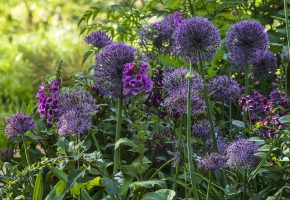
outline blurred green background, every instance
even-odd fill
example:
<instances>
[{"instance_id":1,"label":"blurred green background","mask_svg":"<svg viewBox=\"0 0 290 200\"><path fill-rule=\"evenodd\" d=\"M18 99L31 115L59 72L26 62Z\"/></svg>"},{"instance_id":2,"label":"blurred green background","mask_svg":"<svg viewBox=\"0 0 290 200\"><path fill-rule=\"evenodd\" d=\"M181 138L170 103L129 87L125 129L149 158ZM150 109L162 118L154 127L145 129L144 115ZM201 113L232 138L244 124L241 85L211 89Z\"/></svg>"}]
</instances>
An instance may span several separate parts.
<instances>
[{"instance_id":1,"label":"blurred green background","mask_svg":"<svg viewBox=\"0 0 290 200\"><path fill-rule=\"evenodd\" d=\"M70 0L66 1L56 0L1 0L0 7L0 86L0 113L2 117L7 113L15 112L23 103L28 104L33 101L40 82L55 71L55 67L62 59L64 63L64 74L68 76L76 71L82 70L82 55L86 48L83 38L80 34L78 27L78 21L83 12L88 9L90 5L95 1L81 0Z\"/></svg>"}]
</instances>

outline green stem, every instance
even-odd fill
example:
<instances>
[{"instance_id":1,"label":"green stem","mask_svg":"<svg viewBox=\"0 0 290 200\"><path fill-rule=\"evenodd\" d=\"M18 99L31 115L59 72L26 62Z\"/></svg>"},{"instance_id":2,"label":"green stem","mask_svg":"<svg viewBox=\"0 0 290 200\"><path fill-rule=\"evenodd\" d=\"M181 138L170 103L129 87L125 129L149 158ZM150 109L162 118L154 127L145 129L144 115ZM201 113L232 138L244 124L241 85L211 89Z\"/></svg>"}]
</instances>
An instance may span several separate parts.
<instances>
[{"instance_id":1,"label":"green stem","mask_svg":"<svg viewBox=\"0 0 290 200\"><path fill-rule=\"evenodd\" d=\"M229 134L232 140L234 139L234 135L231 133L233 133L232 130L232 102L230 102L229 105L229 119L230 125Z\"/></svg>"},{"instance_id":2,"label":"green stem","mask_svg":"<svg viewBox=\"0 0 290 200\"><path fill-rule=\"evenodd\" d=\"M176 158L173 158L169 160L164 163L161 167L157 169L154 173L148 180L150 180L154 178L154 176L166 166L174 160Z\"/></svg>"},{"instance_id":3,"label":"green stem","mask_svg":"<svg viewBox=\"0 0 290 200\"><path fill-rule=\"evenodd\" d=\"M187 132L186 136L187 146L187 150L188 164L192 187L194 195L194 199L199 200L199 198L197 188L197 183L194 166L193 163L192 155L191 136L191 124L192 118L191 120L192 115L191 110L191 88L192 70L192 66L190 62L190 69L188 77L188 84L187 103Z\"/></svg>"},{"instance_id":4,"label":"green stem","mask_svg":"<svg viewBox=\"0 0 290 200\"><path fill-rule=\"evenodd\" d=\"M245 95L248 95L249 93L249 67L247 64L245 67L245 78L244 76L245 80ZM244 137L246 137L247 121L247 112L243 112L243 116L244 128Z\"/></svg>"},{"instance_id":5,"label":"green stem","mask_svg":"<svg viewBox=\"0 0 290 200\"><path fill-rule=\"evenodd\" d=\"M210 103L208 92L207 84L206 81L205 76L204 67L202 63L201 59L199 59L199 70L202 78L205 82L204 88L203 91L203 96L206 104L207 114L208 120L210 124L210 129L212 140L213 140L214 148L215 151L218 152L218 147L217 140L214 129L214 126L212 114Z\"/></svg>"},{"instance_id":6,"label":"green stem","mask_svg":"<svg viewBox=\"0 0 290 200\"><path fill-rule=\"evenodd\" d=\"M290 82L289 78L290 74L288 74L290 70L289 71L290 64L289 59L290 61L289 55L290 57L290 39L289 26L288 15L287 0L284 0L284 8L285 20L287 36L287 42L288 54L287 58L288 56L288 62L286 63L285 70L285 76L286 88L285 86L286 93L289 98L290 95Z\"/></svg>"},{"instance_id":7,"label":"green stem","mask_svg":"<svg viewBox=\"0 0 290 200\"><path fill-rule=\"evenodd\" d=\"M208 174L209 180L208 178L209 182L208 180L208 186L206 200L209 200L210 199L210 195L211 183L211 171L209 171Z\"/></svg>"},{"instance_id":8,"label":"green stem","mask_svg":"<svg viewBox=\"0 0 290 200\"><path fill-rule=\"evenodd\" d=\"M247 187L247 172L245 169L244 174L244 188L243 186L244 190L243 188L244 193L243 197L245 198L243 199L246 199L247 193L246 191Z\"/></svg>"},{"instance_id":9,"label":"green stem","mask_svg":"<svg viewBox=\"0 0 290 200\"><path fill-rule=\"evenodd\" d=\"M30 157L29 157L27 148L24 136L23 134L22 137L24 149L26 160L28 166L30 167L31 165Z\"/></svg>"},{"instance_id":10,"label":"green stem","mask_svg":"<svg viewBox=\"0 0 290 200\"><path fill-rule=\"evenodd\" d=\"M101 152L99 151L101 151L100 148L98 141L94 133L91 132L91 135L96 147L97 151Z\"/></svg>"},{"instance_id":11,"label":"green stem","mask_svg":"<svg viewBox=\"0 0 290 200\"><path fill-rule=\"evenodd\" d=\"M269 150L266 154L262 159L254 171L253 170L250 176L249 181L253 179L255 177L259 170L267 159L268 159L268 157L271 153L273 149L277 144L279 140L283 133L283 131L281 131L277 137L272 144L272 145Z\"/></svg>"},{"instance_id":12,"label":"green stem","mask_svg":"<svg viewBox=\"0 0 290 200\"><path fill-rule=\"evenodd\" d=\"M121 94L119 98L118 99L117 116L116 127L115 144L120 139L121 135L121 130L122 116L123 98L123 91L121 91ZM118 147L114 152L114 173L117 173L120 166L120 147Z\"/></svg>"}]
</instances>

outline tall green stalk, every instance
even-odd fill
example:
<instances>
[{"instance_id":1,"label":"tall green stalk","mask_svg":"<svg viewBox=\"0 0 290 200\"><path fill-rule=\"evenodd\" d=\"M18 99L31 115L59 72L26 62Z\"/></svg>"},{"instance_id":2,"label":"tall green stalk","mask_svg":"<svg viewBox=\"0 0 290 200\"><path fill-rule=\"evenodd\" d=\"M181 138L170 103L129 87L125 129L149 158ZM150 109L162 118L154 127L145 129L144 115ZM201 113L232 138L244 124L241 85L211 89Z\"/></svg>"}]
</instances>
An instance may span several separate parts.
<instances>
[{"instance_id":1,"label":"tall green stalk","mask_svg":"<svg viewBox=\"0 0 290 200\"><path fill-rule=\"evenodd\" d=\"M22 135L22 138L24 150L27 164L30 168L31 164L30 157L29 157L27 148L25 140L24 135Z\"/></svg>"},{"instance_id":2,"label":"tall green stalk","mask_svg":"<svg viewBox=\"0 0 290 200\"><path fill-rule=\"evenodd\" d=\"M286 93L288 98L290 95L290 79L289 81L290 75L290 69L289 71L290 63L290 39L289 26L288 13L288 9L287 0L284 0L284 8L285 20L287 36L287 46L288 54L287 59L288 57L287 61L289 61L286 63L285 70L285 79L286 77L285 83L286 81L285 87Z\"/></svg>"},{"instance_id":3,"label":"tall green stalk","mask_svg":"<svg viewBox=\"0 0 290 200\"><path fill-rule=\"evenodd\" d=\"M211 183L211 171L209 171L208 174L208 180L209 178L208 184L207 193L206 200L209 200L210 198Z\"/></svg>"},{"instance_id":4,"label":"tall green stalk","mask_svg":"<svg viewBox=\"0 0 290 200\"><path fill-rule=\"evenodd\" d=\"M205 85L203 91L203 96L206 104L207 114L208 119L210 126L210 131L214 146L215 153L216 152L218 152L218 147L217 140L214 129L214 125L213 120L211 108L210 101L208 93L208 89L207 84L205 77L204 67L202 62L200 58L199 60L199 70L202 78L205 82Z\"/></svg>"},{"instance_id":5,"label":"tall green stalk","mask_svg":"<svg viewBox=\"0 0 290 200\"><path fill-rule=\"evenodd\" d=\"M195 173L195 171L193 163L192 155L191 136L191 122L192 118L191 103L191 89L192 71L192 66L190 62L190 69L189 73L187 77L188 86L187 101L187 135L186 133L187 148L188 166L191 179L191 182L194 195L194 199L199 200L199 198L197 188L197 181Z\"/></svg>"},{"instance_id":6,"label":"tall green stalk","mask_svg":"<svg viewBox=\"0 0 290 200\"><path fill-rule=\"evenodd\" d=\"M250 74L249 70L250 66L246 65L245 68L245 78L244 76L245 80L245 95L248 95L249 93L249 72ZM247 122L247 113L245 112L243 112L243 116L244 128L244 137L246 136Z\"/></svg>"},{"instance_id":7,"label":"tall green stalk","mask_svg":"<svg viewBox=\"0 0 290 200\"><path fill-rule=\"evenodd\" d=\"M117 113L116 126L115 143L120 139L121 135L121 130L122 116L123 98L123 91L121 91L121 94L119 98L118 99ZM117 173L120 166L120 147L119 147L115 149L114 154L114 173Z\"/></svg>"}]
</instances>

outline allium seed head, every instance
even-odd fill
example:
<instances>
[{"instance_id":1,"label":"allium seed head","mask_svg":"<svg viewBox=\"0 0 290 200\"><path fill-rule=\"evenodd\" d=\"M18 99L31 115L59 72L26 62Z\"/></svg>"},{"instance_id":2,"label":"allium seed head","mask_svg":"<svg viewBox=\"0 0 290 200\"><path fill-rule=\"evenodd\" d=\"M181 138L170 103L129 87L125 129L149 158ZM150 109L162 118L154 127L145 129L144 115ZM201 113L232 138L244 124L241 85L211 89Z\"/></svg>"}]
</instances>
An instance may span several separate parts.
<instances>
[{"instance_id":1,"label":"allium seed head","mask_svg":"<svg viewBox=\"0 0 290 200\"><path fill-rule=\"evenodd\" d=\"M96 47L98 48L102 48L112 43L112 41L111 37L107 35L108 34L102 31L96 31L89 34L89 35L85 37L85 41L89 44L91 44Z\"/></svg>"},{"instance_id":2,"label":"allium seed head","mask_svg":"<svg viewBox=\"0 0 290 200\"><path fill-rule=\"evenodd\" d=\"M228 32L226 38L226 44L230 54L230 56L233 62L241 67L252 64L256 62L258 58L257 54L261 51L266 51L268 44L268 37L264 27L258 22L245 20L246 21L241 21L232 26Z\"/></svg>"},{"instance_id":3,"label":"allium seed head","mask_svg":"<svg viewBox=\"0 0 290 200\"><path fill-rule=\"evenodd\" d=\"M226 162L226 160L225 156L215 153L210 153L212 154L208 154L202 158L202 159L198 161L198 168L205 171L215 171L219 169L224 167Z\"/></svg>"},{"instance_id":4,"label":"allium seed head","mask_svg":"<svg viewBox=\"0 0 290 200\"><path fill-rule=\"evenodd\" d=\"M208 61L212 59L215 55L217 50L220 45L221 40L219 32L217 28L209 21L205 18L201 17L194 17L196 18L191 18L183 21L178 27L175 32L174 39L174 46L176 54L188 58L192 62L196 62L198 58L204 61Z\"/></svg>"},{"instance_id":5,"label":"allium seed head","mask_svg":"<svg viewBox=\"0 0 290 200\"><path fill-rule=\"evenodd\" d=\"M136 49L123 43L114 43L105 47L96 57L96 65L94 69L94 76L96 80L96 88L102 95L115 97L119 97L121 93L122 89L122 80L124 65L128 63L132 63L135 59Z\"/></svg>"},{"instance_id":6,"label":"allium seed head","mask_svg":"<svg viewBox=\"0 0 290 200\"><path fill-rule=\"evenodd\" d=\"M6 123L5 134L9 137L11 137L21 135L28 131L33 130L37 127L36 126L32 119L30 115L27 115L23 113L19 113L14 115L6 121Z\"/></svg>"},{"instance_id":7,"label":"allium seed head","mask_svg":"<svg viewBox=\"0 0 290 200\"><path fill-rule=\"evenodd\" d=\"M253 167L256 163L257 165L258 158L253 154L257 153L257 151L258 147L252 142L246 139L238 139L228 146L227 150L226 148L227 165L232 168L248 168Z\"/></svg>"},{"instance_id":8,"label":"allium seed head","mask_svg":"<svg viewBox=\"0 0 290 200\"><path fill-rule=\"evenodd\" d=\"M218 100L226 102L234 101L238 99L240 95L241 92L239 84L229 76L217 76L209 82L208 88L210 93L212 93L212 97L213 97Z\"/></svg>"},{"instance_id":9,"label":"allium seed head","mask_svg":"<svg viewBox=\"0 0 290 200\"><path fill-rule=\"evenodd\" d=\"M253 73L254 77L256 80L262 77L268 78L274 75L276 71L277 67L277 59L275 55L272 52L268 51L262 51L258 56L259 60L258 60L254 63L253 64Z\"/></svg>"}]
</instances>

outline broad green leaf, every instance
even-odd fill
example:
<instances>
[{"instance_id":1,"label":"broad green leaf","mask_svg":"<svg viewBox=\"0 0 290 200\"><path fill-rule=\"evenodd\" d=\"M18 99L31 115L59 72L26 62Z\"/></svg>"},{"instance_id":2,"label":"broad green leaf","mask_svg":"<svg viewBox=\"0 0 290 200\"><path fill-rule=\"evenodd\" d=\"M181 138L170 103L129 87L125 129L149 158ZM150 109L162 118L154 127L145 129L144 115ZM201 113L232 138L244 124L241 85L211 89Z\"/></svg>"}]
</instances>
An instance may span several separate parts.
<instances>
[{"instance_id":1,"label":"broad green leaf","mask_svg":"<svg viewBox=\"0 0 290 200\"><path fill-rule=\"evenodd\" d=\"M289 123L290 121L290 115L285 115L287 116L283 116L278 119L280 123Z\"/></svg>"},{"instance_id":2,"label":"broad green leaf","mask_svg":"<svg viewBox=\"0 0 290 200\"><path fill-rule=\"evenodd\" d=\"M100 186L101 184L101 177L97 176L99 177L97 177L90 181L86 184L86 189L90 190L91 189L96 186Z\"/></svg>"},{"instance_id":3,"label":"broad green leaf","mask_svg":"<svg viewBox=\"0 0 290 200\"><path fill-rule=\"evenodd\" d=\"M93 200L93 199L89 194L86 189L82 189L81 194L81 199L84 200Z\"/></svg>"},{"instance_id":4,"label":"broad green leaf","mask_svg":"<svg viewBox=\"0 0 290 200\"><path fill-rule=\"evenodd\" d=\"M141 199L144 200L172 200L175 196L176 195L175 191L168 189L162 189L155 192L152 192L145 194L143 198Z\"/></svg>"},{"instance_id":5,"label":"broad green leaf","mask_svg":"<svg viewBox=\"0 0 290 200\"><path fill-rule=\"evenodd\" d=\"M62 199L61 196L61 194L65 191L66 185L67 184L62 181L59 181L52 189L46 197L45 200L58 200Z\"/></svg>"},{"instance_id":6,"label":"broad green leaf","mask_svg":"<svg viewBox=\"0 0 290 200\"><path fill-rule=\"evenodd\" d=\"M244 123L238 120L232 120L232 124L235 126L242 128L244 128Z\"/></svg>"},{"instance_id":7,"label":"broad green leaf","mask_svg":"<svg viewBox=\"0 0 290 200\"><path fill-rule=\"evenodd\" d=\"M138 145L133 142L134 141L127 139L129 138L120 138L115 144L115 149L117 149L121 144L132 147L138 147Z\"/></svg>"},{"instance_id":8,"label":"broad green leaf","mask_svg":"<svg viewBox=\"0 0 290 200\"><path fill-rule=\"evenodd\" d=\"M68 180L68 175L63 172L57 168L55 167L50 167L51 172L57 176L58 178L64 182L67 182Z\"/></svg>"},{"instance_id":9,"label":"broad green leaf","mask_svg":"<svg viewBox=\"0 0 290 200\"><path fill-rule=\"evenodd\" d=\"M43 181L42 172L41 172L37 175L34 186L33 200L38 200L42 199L43 193Z\"/></svg>"},{"instance_id":10,"label":"broad green leaf","mask_svg":"<svg viewBox=\"0 0 290 200\"><path fill-rule=\"evenodd\" d=\"M134 190L134 189L138 187L139 188L152 188L157 185L158 186L162 188L162 187L166 187L165 181L161 180L152 180L148 181L138 181L132 183L132 185L131 183L129 187Z\"/></svg>"}]
</instances>

